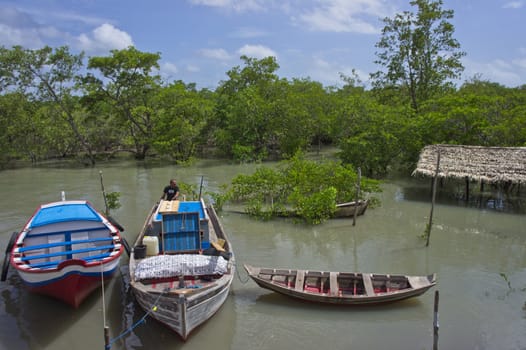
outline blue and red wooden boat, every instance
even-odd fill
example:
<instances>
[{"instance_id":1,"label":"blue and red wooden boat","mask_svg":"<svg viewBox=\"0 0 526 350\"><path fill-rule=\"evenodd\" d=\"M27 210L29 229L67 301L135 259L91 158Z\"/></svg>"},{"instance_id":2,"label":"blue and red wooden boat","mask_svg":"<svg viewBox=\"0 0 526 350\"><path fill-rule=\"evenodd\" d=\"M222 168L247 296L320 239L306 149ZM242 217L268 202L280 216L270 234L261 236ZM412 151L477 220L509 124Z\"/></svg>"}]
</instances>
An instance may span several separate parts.
<instances>
[{"instance_id":1,"label":"blue and red wooden boat","mask_svg":"<svg viewBox=\"0 0 526 350\"><path fill-rule=\"evenodd\" d=\"M24 283L30 291L58 299L76 308L96 289L101 286L102 280L111 278L118 268L121 256L126 244L119 231L118 224L109 220L95 209L87 200L64 200L42 205L38 208L21 231L13 234L10 250L10 254L6 254L11 266L15 268ZM5 264L1 276L5 280L6 270L9 265Z\"/></svg>"}]
</instances>

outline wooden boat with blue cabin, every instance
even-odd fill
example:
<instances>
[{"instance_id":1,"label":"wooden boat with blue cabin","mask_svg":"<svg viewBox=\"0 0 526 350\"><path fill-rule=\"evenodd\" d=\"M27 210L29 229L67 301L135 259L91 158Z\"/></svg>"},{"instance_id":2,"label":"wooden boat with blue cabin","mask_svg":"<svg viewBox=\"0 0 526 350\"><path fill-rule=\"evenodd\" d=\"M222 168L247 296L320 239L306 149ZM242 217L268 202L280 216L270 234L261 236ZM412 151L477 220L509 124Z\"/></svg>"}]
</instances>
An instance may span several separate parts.
<instances>
[{"instance_id":1,"label":"wooden boat with blue cabin","mask_svg":"<svg viewBox=\"0 0 526 350\"><path fill-rule=\"evenodd\" d=\"M20 232L14 232L8 247L10 253L5 256L30 291L58 299L76 308L96 289L101 286L102 280L111 278L117 270L125 244L117 227L93 207L90 202L83 200L64 200L39 206ZM4 261L2 280L6 278L8 264Z\"/></svg>"},{"instance_id":2,"label":"wooden boat with blue cabin","mask_svg":"<svg viewBox=\"0 0 526 350\"><path fill-rule=\"evenodd\" d=\"M255 267L245 264L244 267L251 279L261 287L285 295L307 301L332 304L351 305L378 304L397 301L414 297L421 295L436 284L436 274L417 276L412 276L396 274L388 274L320 271L297 269L269 268Z\"/></svg>"},{"instance_id":3,"label":"wooden boat with blue cabin","mask_svg":"<svg viewBox=\"0 0 526 350\"><path fill-rule=\"evenodd\" d=\"M226 300L235 274L235 259L231 245L213 207L204 203L203 199L196 201L161 201L153 206L145 221L144 225L134 244L129 262L130 282L134 294L138 303L149 315L177 333L185 341L190 333L216 313Z\"/></svg>"}]
</instances>

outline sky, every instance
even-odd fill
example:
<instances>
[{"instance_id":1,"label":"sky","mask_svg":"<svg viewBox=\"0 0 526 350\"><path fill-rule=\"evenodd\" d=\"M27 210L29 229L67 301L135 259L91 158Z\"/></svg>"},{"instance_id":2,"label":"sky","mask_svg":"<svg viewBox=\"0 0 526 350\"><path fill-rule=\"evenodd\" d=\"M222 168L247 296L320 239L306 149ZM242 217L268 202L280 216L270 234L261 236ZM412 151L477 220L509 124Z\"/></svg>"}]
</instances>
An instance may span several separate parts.
<instances>
[{"instance_id":1,"label":"sky","mask_svg":"<svg viewBox=\"0 0 526 350\"><path fill-rule=\"evenodd\" d=\"M380 39L383 19L405 11L415 12L416 8L410 5L410 0L145 0L0 0L0 45L9 48L18 44L28 49L38 49L46 46L57 47L67 45L73 53L85 52L86 57L110 55L110 50L127 48L131 45L140 51L160 54L160 73L166 83L177 80L196 84L198 88L216 89L221 82L228 79L227 72L236 66L243 67L242 55L259 59L274 55L280 68L275 73L281 78L311 79L327 86L344 86L341 75L350 76L355 72L363 83L367 85L370 73L383 69L376 64L375 45ZM454 10L454 18L450 21L455 27L454 38L458 40L466 55L462 60L465 70L457 85L475 78L498 83L508 87L515 87L526 84L526 0L443 0L442 9Z\"/></svg>"}]
</instances>

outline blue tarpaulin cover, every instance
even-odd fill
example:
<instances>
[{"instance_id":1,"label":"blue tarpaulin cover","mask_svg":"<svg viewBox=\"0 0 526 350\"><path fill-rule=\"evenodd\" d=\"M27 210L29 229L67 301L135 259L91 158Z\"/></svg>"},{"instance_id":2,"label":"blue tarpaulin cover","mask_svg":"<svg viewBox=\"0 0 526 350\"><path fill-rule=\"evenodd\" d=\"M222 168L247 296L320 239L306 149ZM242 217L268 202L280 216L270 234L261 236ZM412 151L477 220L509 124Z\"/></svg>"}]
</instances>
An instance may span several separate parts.
<instances>
[{"instance_id":1,"label":"blue tarpaulin cover","mask_svg":"<svg viewBox=\"0 0 526 350\"><path fill-rule=\"evenodd\" d=\"M31 222L30 227L37 227L55 223L71 221L102 221L96 211L87 203L71 203L65 202L56 205L48 206L44 206L36 213Z\"/></svg>"}]
</instances>

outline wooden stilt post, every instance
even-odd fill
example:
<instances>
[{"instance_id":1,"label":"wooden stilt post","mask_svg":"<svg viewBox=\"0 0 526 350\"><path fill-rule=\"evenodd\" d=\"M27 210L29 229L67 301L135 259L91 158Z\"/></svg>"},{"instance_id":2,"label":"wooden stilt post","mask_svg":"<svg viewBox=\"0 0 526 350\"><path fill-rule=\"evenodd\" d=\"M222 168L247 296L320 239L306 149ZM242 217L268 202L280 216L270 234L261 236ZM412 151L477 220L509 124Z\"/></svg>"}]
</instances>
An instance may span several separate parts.
<instances>
[{"instance_id":1,"label":"wooden stilt post","mask_svg":"<svg viewBox=\"0 0 526 350\"><path fill-rule=\"evenodd\" d=\"M439 324L438 315L439 295L439 290L435 291L434 305L434 309L433 330L433 350L438 350L438 336Z\"/></svg>"},{"instance_id":2,"label":"wooden stilt post","mask_svg":"<svg viewBox=\"0 0 526 350\"><path fill-rule=\"evenodd\" d=\"M351 225L355 226L356 222L356 218L359 205L358 205L360 193L361 174L361 169L362 168L358 167L357 172L357 190L355 204L356 202L355 208L353 214L353 224Z\"/></svg>"},{"instance_id":3,"label":"wooden stilt post","mask_svg":"<svg viewBox=\"0 0 526 350\"><path fill-rule=\"evenodd\" d=\"M483 207L484 197L484 193L483 195L484 189L484 180L480 179L479 197L478 202L479 200L478 207L481 208Z\"/></svg>"},{"instance_id":4,"label":"wooden stilt post","mask_svg":"<svg viewBox=\"0 0 526 350\"><path fill-rule=\"evenodd\" d=\"M466 194L465 192L466 200L466 204L470 203L469 202L470 191L469 180L469 179L466 175L465 179L466 187Z\"/></svg>"},{"instance_id":5,"label":"wooden stilt post","mask_svg":"<svg viewBox=\"0 0 526 350\"><path fill-rule=\"evenodd\" d=\"M437 178L438 178L440 162L440 149L438 149L437 152L437 161L435 175L433 181L432 201L430 215L428 225L426 229L427 233L426 247L430 244L429 243L433 216L434 206L436 194Z\"/></svg>"},{"instance_id":6,"label":"wooden stilt post","mask_svg":"<svg viewBox=\"0 0 526 350\"><path fill-rule=\"evenodd\" d=\"M105 350L111 349L110 348L110 341L109 332L109 328L110 327L106 326L104 328L104 332Z\"/></svg>"}]
</instances>

